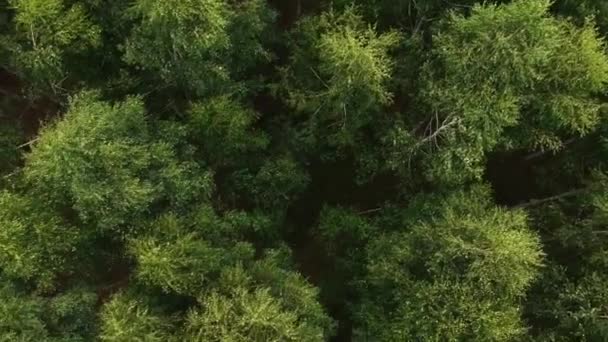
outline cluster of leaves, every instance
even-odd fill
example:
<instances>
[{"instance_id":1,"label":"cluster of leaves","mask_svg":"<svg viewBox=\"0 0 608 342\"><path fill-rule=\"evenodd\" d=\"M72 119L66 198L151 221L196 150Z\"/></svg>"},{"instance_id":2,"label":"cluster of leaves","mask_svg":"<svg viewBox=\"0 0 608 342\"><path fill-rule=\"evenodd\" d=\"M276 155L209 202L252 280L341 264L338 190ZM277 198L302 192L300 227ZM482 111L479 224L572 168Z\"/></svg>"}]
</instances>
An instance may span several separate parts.
<instances>
[{"instance_id":1,"label":"cluster of leaves","mask_svg":"<svg viewBox=\"0 0 608 342\"><path fill-rule=\"evenodd\" d=\"M334 339L359 341L607 341L608 260L607 129L605 94L608 77L608 57L603 37L608 26L608 7L602 1L536 0L489 1L323 0L304 6L298 0L278 14L266 0L0 0L0 341L265 341L326 341ZM525 180L491 166L511 163L526 172Z\"/></svg>"}]
</instances>

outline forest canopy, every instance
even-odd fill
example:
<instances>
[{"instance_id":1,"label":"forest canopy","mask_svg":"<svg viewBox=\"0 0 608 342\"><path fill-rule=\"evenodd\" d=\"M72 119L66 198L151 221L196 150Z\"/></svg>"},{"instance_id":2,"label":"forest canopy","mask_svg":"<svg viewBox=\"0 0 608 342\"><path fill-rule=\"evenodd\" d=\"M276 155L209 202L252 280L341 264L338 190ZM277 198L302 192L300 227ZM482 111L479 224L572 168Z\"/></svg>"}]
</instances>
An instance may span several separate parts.
<instances>
[{"instance_id":1,"label":"forest canopy","mask_svg":"<svg viewBox=\"0 0 608 342\"><path fill-rule=\"evenodd\" d=\"M102 342L431 341L608 341L608 2L599 0L79 0L0 0L0 341Z\"/></svg>"}]
</instances>

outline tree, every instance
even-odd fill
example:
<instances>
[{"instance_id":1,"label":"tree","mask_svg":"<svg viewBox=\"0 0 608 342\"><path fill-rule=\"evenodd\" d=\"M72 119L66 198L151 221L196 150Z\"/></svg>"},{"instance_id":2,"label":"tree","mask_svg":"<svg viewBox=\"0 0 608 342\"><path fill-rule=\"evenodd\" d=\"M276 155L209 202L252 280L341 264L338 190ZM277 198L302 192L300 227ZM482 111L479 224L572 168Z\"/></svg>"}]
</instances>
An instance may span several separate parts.
<instances>
[{"instance_id":1,"label":"tree","mask_svg":"<svg viewBox=\"0 0 608 342\"><path fill-rule=\"evenodd\" d=\"M604 305L606 296L605 285L606 280L604 275L592 271L583 275L574 278L568 275L569 271L559 264L552 264L544 272L538 284L530 293L526 305L526 316L531 325L530 340L549 341L568 341L572 340L589 341L595 341L604 339L608 336L608 332L605 320L606 312Z\"/></svg>"},{"instance_id":2,"label":"tree","mask_svg":"<svg viewBox=\"0 0 608 342\"><path fill-rule=\"evenodd\" d=\"M2 299L0 306L0 341L6 342L15 340L28 341L42 340L48 338L48 333L45 328L45 325L41 318L43 314L43 306L41 302L37 300L28 298L17 292L14 287L3 279L0 289L0 296Z\"/></svg>"},{"instance_id":3,"label":"tree","mask_svg":"<svg viewBox=\"0 0 608 342\"><path fill-rule=\"evenodd\" d=\"M34 295L29 295L15 284L5 279L0 279L0 341L50 341L73 342L90 340L94 336L95 328L95 316L94 307L97 299L95 294L84 288L76 288L70 289L65 293L50 299Z\"/></svg>"},{"instance_id":4,"label":"tree","mask_svg":"<svg viewBox=\"0 0 608 342\"><path fill-rule=\"evenodd\" d=\"M260 41L265 35L266 28L274 18L272 11L260 0L249 0L232 4L222 0L205 1L201 0L185 2L179 1L137 0L131 11L133 20L137 22L126 44L124 57L126 62L149 72L157 73L163 85L180 89L190 94L201 96L234 91L235 86L231 81L239 81L242 73L246 70L269 58L269 54Z\"/></svg>"},{"instance_id":5,"label":"tree","mask_svg":"<svg viewBox=\"0 0 608 342\"><path fill-rule=\"evenodd\" d=\"M607 309L608 141L607 98L608 62L605 42L608 2L601 0L131 0L0 0L0 341L82 342L87 341L260 341L608 341Z\"/></svg>"},{"instance_id":6,"label":"tree","mask_svg":"<svg viewBox=\"0 0 608 342\"><path fill-rule=\"evenodd\" d=\"M249 243L238 242L238 236L244 234L243 227L229 222L240 221L229 217L222 220L213 214L209 208L203 208L193 216L197 229L189 229L174 216L164 216L156 222L150 237L140 237L131 243L131 252L137 260L137 280L146 286L160 288L167 294L196 298L198 304L191 307L184 319L182 331L176 335L190 341L257 341L282 340L290 341L309 340L314 341L325 340L331 333L331 321L318 302L318 292L298 274L290 270L288 258L284 251L267 251L266 256L258 260L254 260L254 251ZM133 322L123 321L121 330L129 331L129 325L135 324L144 328L146 324L138 324L138 319L153 320L144 308L138 310L134 304L129 306L135 316ZM157 330L145 328L142 333L157 336L171 332L163 327ZM117 310L112 305L107 308L108 312ZM112 315L125 317L118 312Z\"/></svg>"},{"instance_id":7,"label":"tree","mask_svg":"<svg viewBox=\"0 0 608 342\"><path fill-rule=\"evenodd\" d=\"M389 83L394 62L389 53L399 44L400 38L396 31L378 34L373 27L367 24L354 8L348 8L343 13L327 12L317 17L306 18L299 22L289 38L292 53L288 66L281 71L283 77L279 86L284 89L287 102L298 114L295 134L300 148L331 155L342 149L353 148L361 139L363 128L373 122L379 109L391 103L392 98Z\"/></svg>"},{"instance_id":8,"label":"tree","mask_svg":"<svg viewBox=\"0 0 608 342\"><path fill-rule=\"evenodd\" d=\"M218 277L222 269L238 263L252 260L254 256L254 251L251 245L245 242L238 242L234 241L243 233L239 230L245 228L241 226L233 226L217 217L212 208L202 206L195 215L192 223L194 227L173 215L168 215L160 218L152 224L149 234L138 237L132 241L130 249L137 262L137 278L145 284L162 288L165 292L194 296L200 293L213 281Z\"/></svg>"},{"instance_id":9,"label":"tree","mask_svg":"<svg viewBox=\"0 0 608 342\"><path fill-rule=\"evenodd\" d=\"M69 60L77 56L81 56L89 49L98 47L100 42L100 28L91 22L82 5L78 3L71 5L62 0L10 0L9 5L15 13L13 31L11 35L4 35L0 37L6 56L1 62L3 66L16 73L31 84L34 94L46 93L57 94L63 94L62 82L70 76Z\"/></svg>"},{"instance_id":10,"label":"tree","mask_svg":"<svg viewBox=\"0 0 608 342\"><path fill-rule=\"evenodd\" d=\"M468 192L458 192L438 202L429 203L438 215L428 221L414 221L405 229L385 234L370 243L367 253L367 274L360 282L362 301L355 314L359 322L358 335L363 339L373 336L386 341L409 339L438 340L464 340L471 338L482 340L509 340L522 336L525 330L520 318L518 303L535 278L542 260L542 255L538 237L528 229L525 214L520 211L509 211L491 206L487 190L478 187Z\"/></svg>"},{"instance_id":11,"label":"tree","mask_svg":"<svg viewBox=\"0 0 608 342\"><path fill-rule=\"evenodd\" d=\"M235 200L246 200L259 209L274 217L278 224L281 225L284 219L289 206L294 203L307 188L310 182L310 177L298 162L297 163L291 155L278 155L269 158L260 165L254 164L254 166L236 171L229 180Z\"/></svg>"},{"instance_id":12,"label":"tree","mask_svg":"<svg viewBox=\"0 0 608 342\"><path fill-rule=\"evenodd\" d=\"M603 45L590 21L580 27L548 15L550 1L515 1L511 4L475 6L469 18L453 13L441 26L442 30L434 34L431 55L423 68L424 87L419 95L426 105L425 116L418 119L421 125L399 134L419 136L409 150L417 150L424 147L428 152L421 157L431 178L453 183L481 175L485 154L496 149L560 149L563 137L575 135L583 136L594 130L599 120L599 105L596 95L602 91L608 76L608 64ZM401 144L395 144L396 149L404 148ZM407 144L412 140L402 138Z\"/></svg>"},{"instance_id":13,"label":"tree","mask_svg":"<svg viewBox=\"0 0 608 342\"><path fill-rule=\"evenodd\" d=\"M149 309L145 303L140 299L131 295L122 293L114 296L109 302L105 304L101 313L101 328L100 337L101 341L124 342L138 340L156 342L172 341L171 333L172 327L171 323L167 318Z\"/></svg>"},{"instance_id":14,"label":"tree","mask_svg":"<svg viewBox=\"0 0 608 342\"><path fill-rule=\"evenodd\" d=\"M608 332L605 319L606 313L604 303L606 294L604 290L606 280L603 274L608 264L605 229L607 221L608 198L605 191L608 184L608 178L604 173L596 171L584 191L575 197L563 198L531 209L535 224L541 233L551 262L549 267L544 271L541 279L531 292L526 303L528 318L532 325L534 336L541 340L555 341L570 340L593 341L608 338Z\"/></svg>"},{"instance_id":15,"label":"tree","mask_svg":"<svg viewBox=\"0 0 608 342\"><path fill-rule=\"evenodd\" d=\"M45 208L44 204L26 195L24 196L5 191L0 193L0 225L2 229L0 233L0 267L6 276L16 277L26 280L33 280L38 283L41 288L53 288L56 275L62 274L66 276L74 271L78 261L78 251L83 239L83 234L77 229L67 224L57 215Z\"/></svg>"},{"instance_id":16,"label":"tree","mask_svg":"<svg viewBox=\"0 0 608 342\"><path fill-rule=\"evenodd\" d=\"M309 285L298 275L281 269L274 257L270 257L255 264L249 274L240 267L225 270L219 283L218 290L210 292L199 299L202 307L199 311L192 311L187 319L185 330L187 339L194 341L320 341L327 340L331 331L331 321L317 301L317 290Z\"/></svg>"},{"instance_id":17,"label":"tree","mask_svg":"<svg viewBox=\"0 0 608 342\"><path fill-rule=\"evenodd\" d=\"M60 210L70 209L74 210L82 225L91 225L102 231L107 230L120 231L121 227L136 220L147 212L151 205L163 200L176 205L184 205L197 198L208 196L212 187L210 173L202 171L192 162L182 162L178 160L171 145L155 139L152 130L147 123L142 101L136 98L129 98L123 102L112 105L89 93L85 93L73 98L64 119L45 128L27 158L24 174L25 181L31 185L32 192L47 205Z\"/></svg>"},{"instance_id":18,"label":"tree","mask_svg":"<svg viewBox=\"0 0 608 342\"><path fill-rule=\"evenodd\" d=\"M243 155L257 152L266 148L269 143L269 138L262 132L255 128L255 123L260 114L242 106L235 101L225 96L210 99L204 103L195 104L189 113L188 127L191 131L192 140L199 147L203 158L207 159L210 164L217 167L224 167L232 165L241 160Z\"/></svg>"}]
</instances>

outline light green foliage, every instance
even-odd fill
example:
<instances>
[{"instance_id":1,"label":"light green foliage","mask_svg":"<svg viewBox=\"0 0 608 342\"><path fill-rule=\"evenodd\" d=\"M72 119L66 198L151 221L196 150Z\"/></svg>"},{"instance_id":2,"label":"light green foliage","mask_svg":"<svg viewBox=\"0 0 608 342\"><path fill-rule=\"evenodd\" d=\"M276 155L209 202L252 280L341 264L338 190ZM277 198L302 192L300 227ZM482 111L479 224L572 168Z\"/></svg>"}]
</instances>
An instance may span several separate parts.
<instances>
[{"instance_id":1,"label":"light green foliage","mask_svg":"<svg viewBox=\"0 0 608 342\"><path fill-rule=\"evenodd\" d=\"M492 207L483 191L457 193L447 198L443 204L434 202L439 214L429 221L414 222L404 231L387 234L373 241L368 248L368 273L362 284L365 298L357 314L362 322L360 334L364 336L381 336L380 340L390 341L395 340L421 339L434 341L475 339L480 340L507 341L520 336L524 331L519 316L518 302L535 278L542 259L538 237L527 228L525 215L521 212L512 212Z\"/></svg>"},{"instance_id":2,"label":"light green foliage","mask_svg":"<svg viewBox=\"0 0 608 342\"><path fill-rule=\"evenodd\" d=\"M219 97L210 99L204 103L194 105L189 114L189 122L188 126L191 131L192 138L200 148L204 158L211 164L215 166L225 166L237 163L242 159L244 154L260 151L268 145L269 141L268 136L253 127L259 115L255 112L240 105L229 97Z\"/></svg>"},{"instance_id":3,"label":"light green foliage","mask_svg":"<svg viewBox=\"0 0 608 342\"><path fill-rule=\"evenodd\" d=\"M3 36L1 41L9 51L10 55L7 67L34 85L37 91L49 89L54 92L60 91L62 82L68 75L66 64L70 57L78 55L98 46L100 38L100 29L90 21L84 9L79 3L71 5L62 0L10 0L9 4L16 12L14 19L14 34L10 36Z\"/></svg>"},{"instance_id":4,"label":"light green foliage","mask_svg":"<svg viewBox=\"0 0 608 342\"><path fill-rule=\"evenodd\" d=\"M196 219L204 225L199 227L189 225L173 215L164 216L152 224L149 235L136 238L131 244L131 252L137 260L137 278L145 284L161 287L164 291L196 296L217 277L222 269L236 263L253 259L254 251L249 243L237 242L231 245L221 246L221 241L235 235L235 230L241 227L232 227L229 223L220 221L210 208L201 208ZM206 237L205 230L220 230L217 235L218 241L214 241L213 236Z\"/></svg>"},{"instance_id":5,"label":"light green foliage","mask_svg":"<svg viewBox=\"0 0 608 342\"><path fill-rule=\"evenodd\" d=\"M242 71L266 58L268 54L260 43L261 34L274 17L262 1L248 0L232 7L227 1L217 0L168 1L162 0L137 0L131 10L131 16L138 22L126 44L125 57L126 61L147 71L157 73L166 85L176 87L197 95L216 94L233 86L230 81ZM239 67L233 67L232 59ZM250 17L249 22L244 20Z\"/></svg>"},{"instance_id":6,"label":"light green foliage","mask_svg":"<svg viewBox=\"0 0 608 342\"><path fill-rule=\"evenodd\" d=\"M225 267L214 286L197 295L199 305L192 307L182 320L172 320L160 311L155 310L144 301L125 293L116 295L110 302L104 305L101 316L102 328L101 337L102 341L254 341L321 341L327 338L331 329L331 322L317 301L317 290L310 286L298 274L281 270L279 265L271 257L253 264L253 268L247 271L241 266Z\"/></svg>"},{"instance_id":7,"label":"light green foliage","mask_svg":"<svg viewBox=\"0 0 608 342\"><path fill-rule=\"evenodd\" d=\"M390 307L390 316L373 305L363 306L364 314L369 323L364 330L358 331L357 339L364 341L373 337L380 341L409 340L442 341L448 340L461 341L472 339L483 341L512 341L522 337L525 329L519 317L520 313L516 305L496 299L481 298L476 287L469 284L456 284L449 280L437 279L431 283L412 284L397 299L405 304Z\"/></svg>"},{"instance_id":8,"label":"light green foliage","mask_svg":"<svg viewBox=\"0 0 608 342\"><path fill-rule=\"evenodd\" d=\"M180 229L176 218L170 216L159 219L157 234L164 237L162 245L159 237L156 243L148 238L138 239L133 243L132 252L138 260L137 279L148 285L161 287L165 291L197 298L200 305L192 308L186 318L183 329L184 339L190 341L321 341L331 332L331 322L318 302L318 290L311 286L298 274L289 270L288 262L279 251L269 253L260 261L253 261L253 251L248 244L242 243L221 248L217 239L215 245L202 239L206 227L202 227L200 235L182 233L181 237L175 237ZM221 228L221 222L207 229Z\"/></svg>"},{"instance_id":9,"label":"light green foliage","mask_svg":"<svg viewBox=\"0 0 608 342\"><path fill-rule=\"evenodd\" d=\"M297 274L282 270L280 265L271 257L256 263L248 273L241 266L225 270L219 282L218 290L209 293L199 299L202 308L189 314L186 325L186 335L188 340L199 341L324 341L331 330L331 322L317 301L317 291L309 285Z\"/></svg>"},{"instance_id":10,"label":"light green foliage","mask_svg":"<svg viewBox=\"0 0 608 342\"><path fill-rule=\"evenodd\" d=\"M425 66L423 76L426 84L420 98L428 105L428 116L421 121L428 127L416 148L425 147L431 151L439 146L437 153L429 153L425 158L430 168L430 177L457 182L468 176L481 176L484 154L500 145L506 148L557 149L561 148L561 137L569 135L586 135L595 128L599 119L599 105L593 96L601 92L608 78L608 60L604 52L604 45L590 22L579 28L566 21L548 15L549 0L534 0L530 1L515 1L511 4L476 6L469 17L453 14L444 24L441 31L434 35L432 56Z\"/></svg>"},{"instance_id":11,"label":"light green foliage","mask_svg":"<svg viewBox=\"0 0 608 342\"><path fill-rule=\"evenodd\" d=\"M377 33L373 27L365 23L352 7L341 13L327 12L317 16L303 19L295 29L290 38L292 52L289 65L282 71L283 75L281 86L286 91L287 101L306 121L299 128L297 133L304 144L301 148L317 148L327 146L335 148L348 148L357 143L362 127L372 123L378 110L392 101L392 94L388 86L394 62L389 53L399 44L400 36L395 32Z\"/></svg>"},{"instance_id":12,"label":"light green foliage","mask_svg":"<svg viewBox=\"0 0 608 342\"><path fill-rule=\"evenodd\" d=\"M299 323L298 329L302 339L325 340L332 335L334 325L333 321L319 301L319 289L313 286L300 274L293 270L289 249L284 246L278 249L266 251L264 257L252 265L249 270L251 277L260 287L265 288L280 302L283 309L289 311L296 316Z\"/></svg>"},{"instance_id":13,"label":"light green foliage","mask_svg":"<svg viewBox=\"0 0 608 342\"><path fill-rule=\"evenodd\" d=\"M114 296L109 302L104 305L100 315L101 325L99 337L101 341L108 342L130 342L134 341L159 342L167 342L172 341L171 332L173 328L171 322L165 317L152 311L145 302L135 297L125 293L121 293Z\"/></svg>"},{"instance_id":14,"label":"light green foliage","mask_svg":"<svg viewBox=\"0 0 608 342\"><path fill-rule=\"evenodd\" d=\"M74 98L64 119L44 129L39 140L28 157L24 173L26 181L31 184L36 195L54 208L73 208L82 222L95 225L103 230L116 229L146 213L150 205L165 197L176 204L182 204L210 193L212 186L210 174L199 171L193 163L179 163L170 144L154 140L148 127L142 102L135 97L113 105L101 101L93 95L86 93Z\"/></svg>"},{"instance_id":15,"label":"light green foliage","mask_svg":"<svg viewBox=\"0 0 608 342\"><path fill-rule=\"evenodd\" d=\"M201 300L205 305L205 312L193 313L188 319L188 339L192 341L314 341L319 341L322 335L313 336L307 335L307 331L297 322L298 318L295 314L283 310L266 289L257 289L250 292L241 288L230 289L228 295L221 295L217 293L213 293Z\"/></svg>"},{"instance_id":16,"label":"light green foliage","mask_svg":"<svg viewBox=\"0 0 608 342\"><path fill-rule=\"evenodd\" d=\"M6 275L29 280L35 280L41 287L46 288L52 287L55 276L60 273L66 275L75 269L76 253L83 236L77 229L64 222L36 199L7 192L0 192L0 199L0 260L0 267Z\"/></svg>"}]
</instances>

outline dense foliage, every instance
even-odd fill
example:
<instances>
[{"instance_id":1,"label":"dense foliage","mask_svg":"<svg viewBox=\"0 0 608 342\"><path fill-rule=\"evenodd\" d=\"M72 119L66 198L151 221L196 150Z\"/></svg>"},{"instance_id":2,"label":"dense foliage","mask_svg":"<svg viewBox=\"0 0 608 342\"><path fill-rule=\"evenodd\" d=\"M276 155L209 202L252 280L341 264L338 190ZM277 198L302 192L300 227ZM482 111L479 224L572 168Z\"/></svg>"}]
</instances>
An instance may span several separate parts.
<instances>
[{"instance_id":1,"label":"dense foliage","mask_svg":"<svg viewBox=\"0 0 608 342\"><path fill-rule=\"evenodd\" d=\"M311 0L0 0L0 342L269 341L608 341L608 71L608 2L601 0Z\"/></svg>"}]
</instances>

